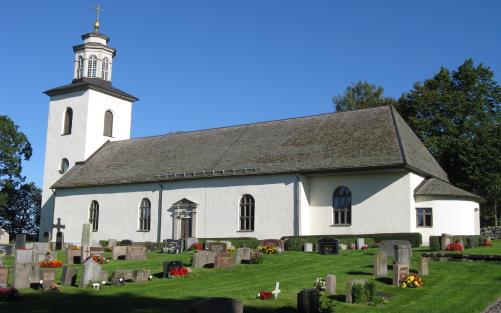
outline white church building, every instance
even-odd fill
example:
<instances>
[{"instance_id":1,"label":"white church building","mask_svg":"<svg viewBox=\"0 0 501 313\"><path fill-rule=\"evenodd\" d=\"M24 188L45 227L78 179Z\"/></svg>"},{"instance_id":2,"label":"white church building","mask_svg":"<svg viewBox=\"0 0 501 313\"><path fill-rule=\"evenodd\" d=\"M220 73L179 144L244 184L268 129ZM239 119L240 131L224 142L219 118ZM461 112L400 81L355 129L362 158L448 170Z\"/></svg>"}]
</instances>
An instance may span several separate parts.
<instances>
[{"instance_id":1,"label":"white church building","mask_svg":"<svg viewBox=\"0 0 501 313\"><path fill-rule=\"evenodd\" d=\"M50 98L44 171L43 196L40 236L52 233L52 242L56 239L54 225L59 217L64 227L65 242L80 243L83 223L92 223L92 241L112 239L130 239L137 242L157 242L164 239L193 237L209 238L254 237L259 239L278 238L288 235L321 235L420 232L426 245L429 236L444 233L467 235L479 235L479 197L451 185L445 172L393 107L383 107L355 111L334 113L140 138L130 138L131 108L137 98L112 86L113 58L117 50L108 46L109 38L101 33L97 24L94 31L82 36L83 43L74 47L74 75L72 83L45 91Z\"/></svg>"}]
</instances>

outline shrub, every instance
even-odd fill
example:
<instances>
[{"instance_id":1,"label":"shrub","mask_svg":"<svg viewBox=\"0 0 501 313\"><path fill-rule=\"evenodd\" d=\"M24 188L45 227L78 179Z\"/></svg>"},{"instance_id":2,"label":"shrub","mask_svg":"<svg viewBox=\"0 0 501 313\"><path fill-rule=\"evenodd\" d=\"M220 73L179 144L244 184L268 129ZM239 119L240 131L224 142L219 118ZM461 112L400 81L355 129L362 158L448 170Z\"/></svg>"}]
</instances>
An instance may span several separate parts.
<instances>
[{"instance_id":1,"label":"shrub","mask_svg":"<svg viewBox=\"0 0 501 313\"><path fill-rule=\"evenodd\" d=\"M430 250L434 251L438 251L441 250L441 237L439 236L430 236L429 239L429 244Z\"/></svg>"},{"instance_id":2,"label":"shrub","mask_svg":"<svg viewBox=\"0 0 501 313\"><path fill-rule=\"evenodd\" d=\"M238 237L234 238L198 238L199 243L204 244L207 240L222 241L230 241L235 248L245 247L243 246L248 247L254 249L258 246L260 245L260 241L257 239L253 237Z\"/></svg>"},{"instance_id":3,"label":"shrub","mask_svg":"<svg viewBox=\"0 0 501 313\"><path fill-rule=\"evenodd\" d=\"M374 282L373 281L369 281L364 284L357 284L353 285L352 289L353 303L374 303L376 300L376 286Z\"/></svg>"},{"instance_id":4,"label":"shrub","mask_svg":"<svg viewBox=\"0 0 501 313\"><path fill-rule=\"evenodd\" d=\"M366 292L367 300L369 303L372 303L376 301L376 286L374 282L373 281L369 281L369 282L365 284L365 288Z\"/></svg>"}]
</instances>

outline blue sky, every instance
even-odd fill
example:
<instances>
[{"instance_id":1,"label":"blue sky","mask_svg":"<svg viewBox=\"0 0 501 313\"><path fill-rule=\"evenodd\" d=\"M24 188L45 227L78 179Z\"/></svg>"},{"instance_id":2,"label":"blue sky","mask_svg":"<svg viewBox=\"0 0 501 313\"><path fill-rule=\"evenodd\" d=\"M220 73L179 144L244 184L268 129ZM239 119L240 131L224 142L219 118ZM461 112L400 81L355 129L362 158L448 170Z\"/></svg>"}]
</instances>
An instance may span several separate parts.
<instances>
[{"instance_id":1,"label":"blue sky","mask_svg":"<svg viewBox=\"0 0 501 313\"><path fill-rule=\"evenodd\" d=\"M117 49L113 72L113 85L140 98L133 108L132 137L155 135L172 131L191 130L323 113L333 111L332 96L342 93L347 86L360 79L385 87L385 95L396 97L411 89L414 83L431 77L442 66L455 69L468 57L489 66L497 73L496 80L501 74L501 1L275 1L271 0L235 1L99 1L104 10L101 20L101 31L111 38L110 45ZM72 78L73 45L81 43L80 35L92 30L95 1L21 1L2 1L0 58L7 75L0 75L0 113L10 116L31 141L34 151L31 160L24 163L24 176L41 186L42 179L49 99L42 91L69 83Z\"/></svg>"}]
</instances>

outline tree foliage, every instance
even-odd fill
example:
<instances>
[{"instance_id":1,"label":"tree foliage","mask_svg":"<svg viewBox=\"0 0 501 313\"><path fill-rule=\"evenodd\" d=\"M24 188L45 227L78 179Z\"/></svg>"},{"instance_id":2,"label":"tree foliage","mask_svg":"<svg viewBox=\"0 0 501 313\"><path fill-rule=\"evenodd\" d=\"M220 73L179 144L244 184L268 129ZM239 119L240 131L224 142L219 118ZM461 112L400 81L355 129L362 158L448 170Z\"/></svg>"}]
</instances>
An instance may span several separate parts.
<instances>
[{"instance_id":1,"label":"tree foliage","mask_svg":"<svg viewBox=\"0 0 501 313\"><path fill-rule=\"evenodd\" d=\"M359 81L349 86L348 86L342 95L335 96L332 100L336 108L336 112L343 111L347 111L389 105L396 105L398 104L396 100L388 97L384 97L384 91L383 87L371 84L366 81Z\"/></svg>"},{"instance_id":2,"label":"tree foliage","mask_svg":"<svg viewBox=\"0 0 501 313\"><path fill-rule=\"evenodd\" d=\"M448 174L451 183L459 187L480 195L484 197L486 201L482 207L482 216L485 222L491 224L495 217L495 211L500 199L501 145L501 126L500 121L501 88L494 78L494 74L490 68L480 64L476 66L472 60L468 58L458 69L453 71L443 68L430 79L416 83L411 91L402 95L399 101L398 109L400 113Z\"/></svg>"},{"instance_id":3,"label":"tree foliage","mask_svg":"<svg viewBox=\"0 0 501 313\"><path fill-rule=\"evenodd\" d=\"M32 183L24 183L25 177L21 175L22 169L22 161L30 158L32 154L32 150L31 145L25 134L19 131L19 127L7 116L0 116L0 227L4 228L9 232L14 233L25 233L34 235L38 232L36 220L40 210L41 190Z\"/></svg>"}]
</instances>

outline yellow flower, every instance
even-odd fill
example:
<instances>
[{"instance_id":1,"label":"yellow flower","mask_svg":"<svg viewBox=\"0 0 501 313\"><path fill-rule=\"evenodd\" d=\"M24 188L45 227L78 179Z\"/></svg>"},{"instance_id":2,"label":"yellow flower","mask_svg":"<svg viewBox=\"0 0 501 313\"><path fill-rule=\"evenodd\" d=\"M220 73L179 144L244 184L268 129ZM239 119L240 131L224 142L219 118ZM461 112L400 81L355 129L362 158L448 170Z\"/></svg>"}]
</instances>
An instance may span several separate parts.
<instances>
[{"instance_id":1,"label":"yellow flower","mask_svg":"<svg viewBox=\"0 0 501 313\"><path fill-rule=\"evenodd\" d=\"M407 285L404 281L401 285L402 288L406 288L407 286Z\"/></svg>"}]
</instances>

